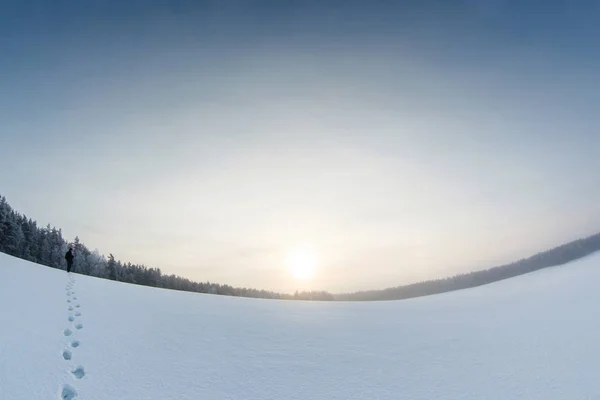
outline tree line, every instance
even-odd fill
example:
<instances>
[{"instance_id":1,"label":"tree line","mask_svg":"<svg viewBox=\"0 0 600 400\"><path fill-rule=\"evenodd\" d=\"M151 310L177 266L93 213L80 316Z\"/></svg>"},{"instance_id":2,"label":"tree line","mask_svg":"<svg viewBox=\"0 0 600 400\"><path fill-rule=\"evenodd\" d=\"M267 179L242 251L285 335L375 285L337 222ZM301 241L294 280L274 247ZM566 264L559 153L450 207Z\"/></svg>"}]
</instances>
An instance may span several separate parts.
<instances>
[{"instance_id":1,"label":"tree line","mask_svg":"<svg viewBox=\"0 0 600 400\"><path fill-rule=\"evenodd\" d=\"M514 277L548 267L558 266L583 257L600 250L600 233L568 243L515 262L483 270L457 275L442 279L430 280L381 290L365 291L335 295L336 300L357 301L396 300L411 298L475 287Z\"/></svg>"},{"instance_id":2,"label":"tree line","mask_svg":"<svg viewBox=\"0 0 600 400\"><path fill-rule=\"evenodd\" d=\"M233 287L229 285L210 282L198 282L172 274L163 274L160 268L154 268L139 264L126 263L116 259L111 253L107 258L96 250L92 251L76 237L71 244L63 237L62 230L48 225L44 227L38 226L37 222L26 216L15 211L8 203L4 196L0 196L0 251L10 255L50 267L65 270L66 265L64 256L69 247L73 248L75 255L73 266L73 271L81 274L135 284L185 291L223 295L272 299L297 300L333 300L333 296L327 292L313 291L297 292L293 295L249 288Z\"/></svg>"},{"instance_id":3,"label":"tree line","mask_svg":"<svg viewBox=\"0 0 600 400\"><path fill-rule=\"evenodd\" d=\"M74 260L73 271L82 274L129 283L183 291L245 297L288 300L351 301L398 300L435 294L479 286L520 275L540 269L564 264L600 250L600 233L562 245L516 262L487 269L458 275L442 279L431 280L379 290L363 291L333 295L325 291L307 291L288 294L249 288L233 287L229 285L210 282L198 282L173 274L163 274L160 269L118 260L111 253L107 258L96 250L90 251L76 236L72 243L68 243L62 236L62 231L48 225L41 227L30 218L13 210L4 196L0 196L0 251L16 257L54 268L66 269L64 256L69 246L74 249L76 256Z\"/></svg>"}]
</instances>

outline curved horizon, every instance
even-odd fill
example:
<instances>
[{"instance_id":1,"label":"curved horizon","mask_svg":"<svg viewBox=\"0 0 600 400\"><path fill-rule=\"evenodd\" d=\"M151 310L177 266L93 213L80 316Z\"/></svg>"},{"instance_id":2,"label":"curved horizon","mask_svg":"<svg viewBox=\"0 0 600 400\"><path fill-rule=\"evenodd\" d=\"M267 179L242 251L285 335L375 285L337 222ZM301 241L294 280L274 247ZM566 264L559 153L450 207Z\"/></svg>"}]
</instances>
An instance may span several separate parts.
<instances>
[{"instance_id":1,"label":"curved horizon","mask_svg":"<svg viewBox=\"0 0 600 400\"><path fill-rule=\"evenodd\" d=\"M520 3L502 1L416 2L292 2L129 2L86 0L75 4L5 2L0 11L0 80L1 189L20 208L61 228L67 237L76 237L137 264L158 265L167 273L283 292L319 289L340 293L433 279L511 262L546 248L597 232L600 226L599 135L598 44L600 5L559 1ZM291 270L285 261L302 249L310 249L313 275Z\"/></svg>"},{"instance_id":2,"label":"curved horizon","mask_svg":"<svg viewBox=\"0 0 600 400\"><path fill-rule=\"evenodd\" d=\"M316 289L293 293L277 291L268 291L263 288L232 287L226 283L197 280L190 280L184 276L161 273L160 266L147 266L119 260L110 252L108 258L96 249L92 252L77 236L71 241L64 239L61 230L48 225L37 227L37 222L23 214L17 212L9 205L4 196L0 195L0 217L5 220L4 237L0 242L0 252L50 267L64 269L66 264L60 255L66 250L75 254L75 265L67 267L67 272L72 272L128 283L181 291L227 295L231 296L287 300L346 301L366 301L399 300L432 295L481 286L533 272L540 269L562 265L580 259L600 250L600 233L571 241L503 265L490 266L484 269L412 283L376 289L360 289L354 292L334 293ZM44 259L45 252L53 255L48 259ZM302 270L296 272L303 274Z\"/></svg>"}]
</instances>

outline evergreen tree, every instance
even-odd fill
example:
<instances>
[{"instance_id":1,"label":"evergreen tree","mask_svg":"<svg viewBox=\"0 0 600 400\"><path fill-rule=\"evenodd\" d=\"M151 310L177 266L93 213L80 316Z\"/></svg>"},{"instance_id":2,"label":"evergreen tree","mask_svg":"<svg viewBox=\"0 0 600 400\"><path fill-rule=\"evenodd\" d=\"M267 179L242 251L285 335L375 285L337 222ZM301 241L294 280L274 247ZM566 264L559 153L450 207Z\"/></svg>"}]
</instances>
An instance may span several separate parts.
<instances>
[{"instance_id":1,"label":"evergreen tree","mask_svg":"<svg viewBox=\"0 0 600 400\"><path fill-rule=\"evenodd\" d=\"M51 257L52 252L52 248L50 240L50 224L46 227L41 229L38 236L39 241L39 247L38 251L37 262L41 263L41 264L50 266L52 258Z\"/></svg>"},{"instance_id":2,"label":"evergreen tree","mask_svg":"<svg viewBox=\"0 0 600 400\"><path fill-rule=\"evenodd\" d=\"M106 267L107 272L106 275L107 278L113 280L117 280L116 262L114 257L112 253L110 253Z\"/></svg>"},{"instance_id":3,"label":"evergreen tree","mask_svg":"<svg viewBox=\"0 0 600 400\"><path fill-rule=\"evenodd\" d=\"M75 253L75 257L74 261L73 270L79 273L89 275L91 270L90 265L90 257L91 253L84 244L81 243L79 238L77 235L72 243L72 247Z\"/></svg>"},{"instance_id":4,"label":"evergreen tree","mask_svg":"<svg viewBox=\"0 0 600 400\"><path fill-rule=\"evenodd\" d=\"M67 250L68 246L66 242L62 237L62 231L53 227L50 233L50 244L51 248L50 259L50 266L61 269L66 269L66 262L64 257Z\"/></svg>"},{"instance_id":5,"label":"evergreen tree","mask_svg":"<svg viewBox=\"0 0 600 400\"><path fill-rule=\"evenodd\" d=\"M35 223L30 219L23 218L21 225L22 230L24 235L24 240L22 248L21 257L22 258L30 261L37 262L37 258L39 243L39 231Z\"/></svg>"},{"instance_id":6,"label":"evergreen tree","mask_svg":"<svg viewBox=\"0 0 600 400\"><path fill-rule=\"evenodd\" d=\"M3 251L9 254L17 257L21 256L21 250L24 240L24 235L21 227L17 221L16 214L13 212L11 212L8 217L5 223L0 227L2 239L2 243Z\"/></svg>"}]
</instances>

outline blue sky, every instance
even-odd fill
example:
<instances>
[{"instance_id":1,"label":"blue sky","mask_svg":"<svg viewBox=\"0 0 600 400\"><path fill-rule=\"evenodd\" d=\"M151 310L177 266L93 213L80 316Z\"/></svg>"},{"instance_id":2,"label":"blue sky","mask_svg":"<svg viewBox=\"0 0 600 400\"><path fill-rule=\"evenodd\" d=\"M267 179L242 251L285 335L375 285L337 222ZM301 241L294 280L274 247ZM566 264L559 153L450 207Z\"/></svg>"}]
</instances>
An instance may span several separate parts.
<instances>
[{"instance_id":1,"label":"blue sky","mask_svg":"<svg viewBox=\"0 0 600 400\"><path fill-rule=\"evenodd\" d=\"M243 1L203 2L117 1L0 2L0 190L14 207L41 222L62 227L67 238L77 235L91 247L125 260L154 266L195 279L285 291L300 289L354 290L385 287L477 269L509 261L600 230L599 130L599 66L600 5L594 2L428 1L391 2ZM298 248L310 248L319 264L313 279L298 282L285 267L286 255Z\"/></svg>"}]
</instances>

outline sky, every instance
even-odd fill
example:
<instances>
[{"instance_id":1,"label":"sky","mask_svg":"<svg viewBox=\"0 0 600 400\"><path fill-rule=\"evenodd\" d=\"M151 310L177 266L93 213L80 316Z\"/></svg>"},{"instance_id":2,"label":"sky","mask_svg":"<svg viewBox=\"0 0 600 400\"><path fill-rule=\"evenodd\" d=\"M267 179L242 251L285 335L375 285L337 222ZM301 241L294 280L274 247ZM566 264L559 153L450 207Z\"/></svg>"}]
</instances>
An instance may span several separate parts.
<instances>
[{"instance_id":1,"label":"sky","mask_svg":"<svg viewBox=\"0 0 600 400\"><path fill-rule=\"evenodd\" d=\"M341 292L383 288L495 266L600 231L600 138L599 129L600 3L589 1L227 1L81 1L1 1L0 13L0 192L15 209L44 224L60 227L68 240L77 236L91 249L197 280L279 291L318 290ZM317 267L309 280L295 278L286 259L299 252L310 255Z\"/></svg>"}]
</instances>

